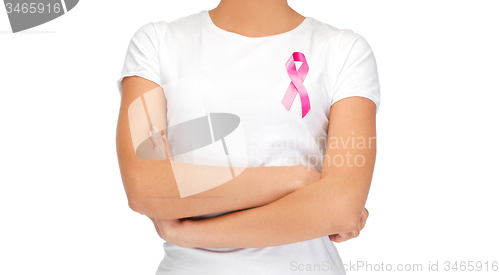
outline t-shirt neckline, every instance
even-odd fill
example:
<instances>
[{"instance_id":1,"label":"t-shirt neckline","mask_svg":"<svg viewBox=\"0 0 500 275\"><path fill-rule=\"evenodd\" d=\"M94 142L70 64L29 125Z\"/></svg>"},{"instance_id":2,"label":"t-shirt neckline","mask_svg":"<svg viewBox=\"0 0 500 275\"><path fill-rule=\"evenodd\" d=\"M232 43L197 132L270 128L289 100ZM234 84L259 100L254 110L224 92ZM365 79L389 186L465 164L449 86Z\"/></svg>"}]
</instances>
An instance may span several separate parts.
<instances>
[{"instance_id":1,"label":"t-shirt neckline","mask_svg":"<svg viewBox=\"0 0 500 275\"><path fill-rule=\"evenodd\" d=\"M261 41L271 39L288 36L299 31L305 27L312 18L310 16L306 16L304 20L295 28L286 32L267 36L257 37L252 37L246 36L232 32L227 31L218 27L218 26L214 24L209 14L208 10L202 10L202 14L203 18L209 27L214 30L225 35L226 35L241 39L248 41Z\"/></svg>"}]
</instances>

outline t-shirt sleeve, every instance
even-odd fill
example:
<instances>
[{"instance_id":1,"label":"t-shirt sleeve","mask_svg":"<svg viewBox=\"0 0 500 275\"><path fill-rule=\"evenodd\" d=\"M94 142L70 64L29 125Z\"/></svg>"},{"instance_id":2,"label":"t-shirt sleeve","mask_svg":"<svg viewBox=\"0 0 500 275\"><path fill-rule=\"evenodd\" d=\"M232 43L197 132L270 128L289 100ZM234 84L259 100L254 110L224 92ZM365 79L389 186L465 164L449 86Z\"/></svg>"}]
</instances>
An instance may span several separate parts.
<instances>
[{"instance_id":1,"label":"t-shirt sleeve","mask_svg":"<svg viewBox=\"0 0 500 275\"><path fill-rule=\"evenodd\" d=\"M354 96L359 96L367 98L373 101L376 105L376 109L378 113L380 102L380 88L376 61L374 55L370 46L365 38L349 29L346 29L341 38L337 50L336 60L339 62L336 71L336 81L333 90L332 100L330 106L342 99Z\"/></svg>"},{"instance_id":2,"label":"t-shirt sleeve","mask_svg":"<svg viewBox=\"0 0 500 275\"><path fill-rule=\"evenodd\" d=\"M158 40L156 30L154 23L149 23L139 28L133 36L129 44L126 55L121 75L117 82L118 90L121 96L122 91L122 87L121 83L124 77L129 76L139 76L161 85L160 70L158 51Z\"/></svg>"}]
</instances>

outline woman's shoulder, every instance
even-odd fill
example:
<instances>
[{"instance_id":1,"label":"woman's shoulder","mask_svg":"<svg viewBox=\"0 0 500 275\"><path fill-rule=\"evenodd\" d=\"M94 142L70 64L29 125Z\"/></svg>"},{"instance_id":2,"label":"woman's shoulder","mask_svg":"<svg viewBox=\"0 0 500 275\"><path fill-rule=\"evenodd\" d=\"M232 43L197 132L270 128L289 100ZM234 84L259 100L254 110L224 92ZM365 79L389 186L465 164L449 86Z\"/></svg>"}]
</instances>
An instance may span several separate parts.
<instances>
[{"instance_id":1,"label":"woman's shoulder","mask_svg":"<svg viewBox=\"0 0 500 275\"><path fill-rule=\"evenodd\" d=\"M317 36L321 36L329 40L335 40L339 42L341 41L349 43L350 42L363 37L360 33L356 32L351 29L347 28L340 28L336 26L326 22L310 17L311 25L311 29Z\"/></svg>"},{"instance_id":2,"label":"woman's shoulder","mask_svg":"<svg viewBox=\"0 0 500 275\"><path fill-rule=\"evenodd\" d=\"M167 34L165 33L176 34L187 34L199 31L202 21L202 11L187 15L170 20L166 20L152 21L140 27L138 31L142 31L150 33L155 33L158 37Z\"/></svg>"}]
</instances>

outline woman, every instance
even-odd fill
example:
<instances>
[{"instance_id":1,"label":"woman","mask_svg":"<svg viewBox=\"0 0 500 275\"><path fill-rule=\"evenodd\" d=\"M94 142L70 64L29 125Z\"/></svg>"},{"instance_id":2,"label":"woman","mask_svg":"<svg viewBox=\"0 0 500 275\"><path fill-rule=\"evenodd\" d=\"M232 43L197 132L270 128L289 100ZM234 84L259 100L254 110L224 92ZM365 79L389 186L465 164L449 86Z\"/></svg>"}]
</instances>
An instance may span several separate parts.
<instances>
[{"instance_id":1,"label":"woman","mask_svg":"<svg viewBox=\"0 0 500 275\"><path fill-rule=\"evenodd\" d=\"M289 7L286 0L222 0L214 10L206 10L168 22L154 22L143 26L134 35L129 46L122 75L118 81L122 98L117 133L117 149L122 177L130 208L152 219L157 232L164 240L165 256L156 274L294 274L299 271L327 274L345 274L343 263L332 241L339 242L358 236L369 214L365 207L375 163L376 145L375 117L380 101L379 83L375 59L370 47L363 37L349 29L339 29L309 17L302 16ZM172 127L190 121L207 122L212 132L212 147L221 149L221 156L215 150L194 146L194 141L176 137L179 128ZM231 133L239 131L241 139L215 136L214 114L231 114L239 119ZM227 156L232 177L228 180L218 181L222 173L214 164ZM138 154L144 148L161 156L156 159ZM181 151L192 156L183 162ZM140 143L148 131L151 140ZM182 151L187 146L192 149Z\"/></svg>"}]
</instances>

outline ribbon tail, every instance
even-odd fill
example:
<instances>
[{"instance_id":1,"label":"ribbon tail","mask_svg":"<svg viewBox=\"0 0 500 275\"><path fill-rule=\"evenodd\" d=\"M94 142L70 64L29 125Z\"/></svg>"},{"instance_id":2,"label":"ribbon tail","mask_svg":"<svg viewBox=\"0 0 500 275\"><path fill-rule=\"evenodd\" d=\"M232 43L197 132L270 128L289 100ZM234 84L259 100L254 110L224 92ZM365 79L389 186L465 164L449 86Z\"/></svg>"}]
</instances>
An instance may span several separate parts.
<instances>
[{"instance_id":1,"label":"ribbon tail","mask_svg":"<svg viewBox=\"0 0 500 275\"><path fill-rule=\"evenodd\" d=\"M298 81L294 81L293 83L294 83L296 87L299 94L301 100L302 114L302 118L304 118L306 114L310 111L311 107L310 106L310 102L308 94L306 89L302 82Z\"/></svg>"},{"instance_id":2,"label":"ribbon tail","mask_svg":"<svg viewBox=\"0 0 500 275\"><path fill-rule=\"evenodd\" d=\"M281 102L285 107L289 111L291 107L297 93L296 89L295 91L295 87L292 82L290 84Z\"/></svg>"},{"instance_id":3,"label":"ribbon tail","mask_svg":"<svg viewBox=\"0 0 500 275\"><path fill-rule=\"evenodd\" d=\"M302 113L302 118L304 118L306 114L310 111L311 107L310 106L310 102L308 96L306 95L305 97L301 97Z\"/></svg>"}]
</instances>

